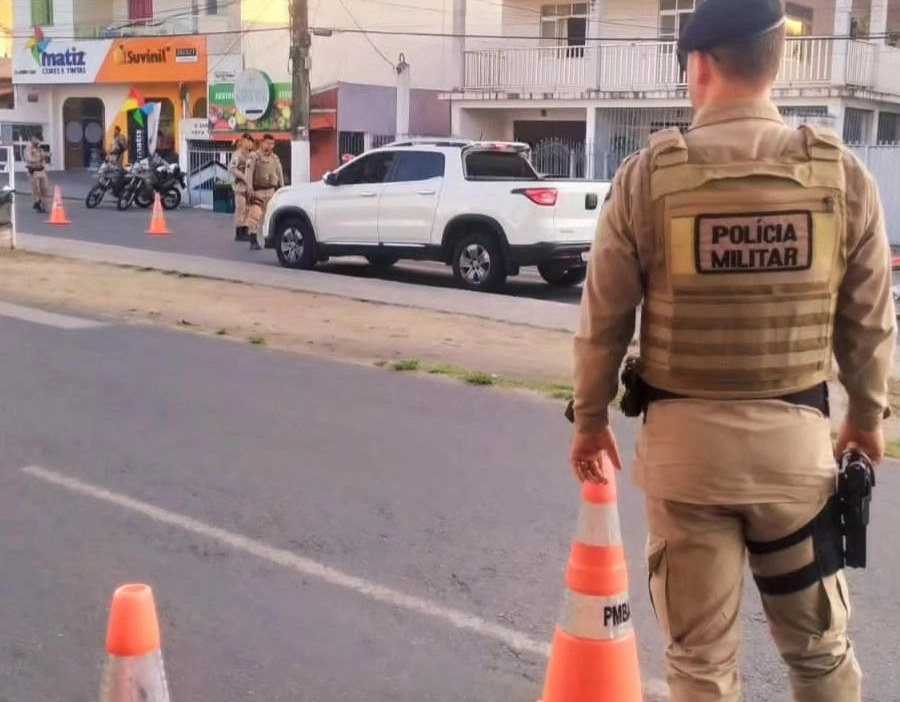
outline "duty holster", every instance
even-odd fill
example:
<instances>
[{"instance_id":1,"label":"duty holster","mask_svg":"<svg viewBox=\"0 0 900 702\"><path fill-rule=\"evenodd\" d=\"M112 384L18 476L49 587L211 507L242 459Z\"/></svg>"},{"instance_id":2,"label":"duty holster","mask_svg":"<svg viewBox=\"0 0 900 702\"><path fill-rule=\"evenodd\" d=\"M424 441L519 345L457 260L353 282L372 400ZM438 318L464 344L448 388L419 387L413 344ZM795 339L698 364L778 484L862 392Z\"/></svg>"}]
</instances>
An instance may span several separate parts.
<instances>
[{"instance_id":1,"label":"duty holster","mask_svg":"<svg viewBox=\"0 0 900 702\"><path fill-rule=\"evenodd\" d=\"M868 458L858 451L848 451L839 459L836 483L836 491L819 514L812 521L792 534L773 542L746 541L749 553L759 556L781 552L812 537L814 561L789 573L771 576L753 576L761 594L772 596L790 594L808 588L816 582L845 568L866 568L866 533L869 519L872 490L875 484L874 468Z\"/></svg>"},{"instance_id":2,"label":"duty holster","mask_svg":"<svg viewBox=\"0 0 900 702\"><path fill-rule=\"evenodd\" d=\"M836 497L839 503L843 541L844 559L847 567L856 568L865 568L867 560L867 530L870 519L870 506L874 487L876 483L874 468L867 456L857 451L848 451L841 457L838 468Z\"/></svg>"}]
</instances>

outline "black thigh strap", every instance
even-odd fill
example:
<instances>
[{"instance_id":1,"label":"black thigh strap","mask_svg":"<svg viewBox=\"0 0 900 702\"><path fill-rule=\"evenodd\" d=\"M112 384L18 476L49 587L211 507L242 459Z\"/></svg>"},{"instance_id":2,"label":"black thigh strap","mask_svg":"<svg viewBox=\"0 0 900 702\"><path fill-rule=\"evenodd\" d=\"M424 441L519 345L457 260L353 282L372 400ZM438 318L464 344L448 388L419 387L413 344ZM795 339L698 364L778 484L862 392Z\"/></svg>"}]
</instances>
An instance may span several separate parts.
<instances>
[{"instance_id":1,"label":"black thigh strap","mask_svg":"<svg viewBox=\"0 0 900 702\"><path fill-rule=\"evenodd\" d=\"M844 562L841 533L839 523L840 516L836 499L832 498L818 515L809 523L797 531L781 539L771 542L762 542L748 541L747 546L749 553L760 556L775 553L797 545L809 537L813 539L814 560L806 566L786 574L771 576L753 576L761 594L771 596L785 595L804 590L822 579L840 571L844 566Z\"/></svg>"}]
</instances>

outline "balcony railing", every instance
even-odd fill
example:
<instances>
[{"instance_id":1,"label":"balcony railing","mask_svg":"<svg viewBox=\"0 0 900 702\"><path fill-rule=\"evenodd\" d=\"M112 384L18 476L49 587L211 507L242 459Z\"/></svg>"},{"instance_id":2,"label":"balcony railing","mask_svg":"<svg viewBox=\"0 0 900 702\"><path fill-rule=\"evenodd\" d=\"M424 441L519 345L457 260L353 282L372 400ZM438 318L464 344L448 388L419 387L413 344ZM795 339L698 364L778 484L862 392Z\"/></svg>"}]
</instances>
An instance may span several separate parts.
<instances>
[{"instance_id":1,"label":"balcony railing","mask_svg":"<svg viewBox=\"0 0 900 702\"><path fill-rule=\"evenodd\" d=\"M649 41L622 43L611 42L584 47L553 47L494 49L467 52L465 63L465 85L467 89L519 92L571 92L581 90L597 90L619 92L665 91L684 86L685 78L678 65L674 42ZM778 87L806 87L840 85L875 88L879 45L863 41L826 38L797 38L788 40L778 80ZM835 56L846 56L844 68L836 68Z\"/></svg>"}]
</instances>

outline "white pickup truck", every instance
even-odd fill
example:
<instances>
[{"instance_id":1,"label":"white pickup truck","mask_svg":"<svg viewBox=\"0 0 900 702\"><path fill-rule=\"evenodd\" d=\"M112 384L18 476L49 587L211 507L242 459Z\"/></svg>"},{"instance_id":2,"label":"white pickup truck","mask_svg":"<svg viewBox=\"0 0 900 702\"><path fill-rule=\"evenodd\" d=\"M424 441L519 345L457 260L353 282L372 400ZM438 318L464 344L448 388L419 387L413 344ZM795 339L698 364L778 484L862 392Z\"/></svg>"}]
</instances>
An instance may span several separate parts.
<instances>
[{"instance_id":1,"label":"white pickup truck","mask_svg":"<svg viewBox=\"0 0 900 702\"><path fill-rule=\"evenodd\" d=\"M402 259L439 261L451 266L460 285L473 290L495 290L524 266L536 266L541 276L553 286L570 286L582 283L601 205L611 184L607 182L543 179L531 165L527 144L435 139L394 143L359 156L323 178L321 182L288 186L279 190L269 204L262 230L266 248L274 248L282 266L309 269L333 256L364 256L375 266L390 266Z\"/></svg>"}]
</instances>

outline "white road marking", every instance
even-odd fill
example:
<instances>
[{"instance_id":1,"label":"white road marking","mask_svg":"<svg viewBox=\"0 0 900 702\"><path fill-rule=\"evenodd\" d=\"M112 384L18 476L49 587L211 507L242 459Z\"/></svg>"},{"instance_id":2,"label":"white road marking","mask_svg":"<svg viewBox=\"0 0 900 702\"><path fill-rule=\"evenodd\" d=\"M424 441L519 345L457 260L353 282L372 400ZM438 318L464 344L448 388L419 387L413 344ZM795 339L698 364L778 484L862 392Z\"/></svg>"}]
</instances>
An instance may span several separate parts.
<instances>
[{"instance_id":1,"label":"white road marking","mask_svg":"<svg viewBox=\"0 0 900 702\"><path fill-rule=\"evenodd\" d=\"M234 549L356 593L369 599L427 616L459 629L497 640L515 650L545 657L549 655L549 644L534 640L527 635L472 615L394 590L363 578L357 577L293 553L235 533L218 528L194 519L64 475L35 466L29 466L22 469L25 474L75 493L115 505L130 512L140 514L158 523L165 524L202 537L217 541Z\"/></svg>"},{"instance_id":2,"label":"white road marking","mask_svg":"<svg viewBox=\"0 0 900 702\"><path fill-rule=\"evenodd\" d=\"M38 324L69 330L88 329L109 326L104 323L77 317L54 313L34 308L21 306L8 303L0 302L0 316L13 318Z\"/></svg>"}]
</instances>

